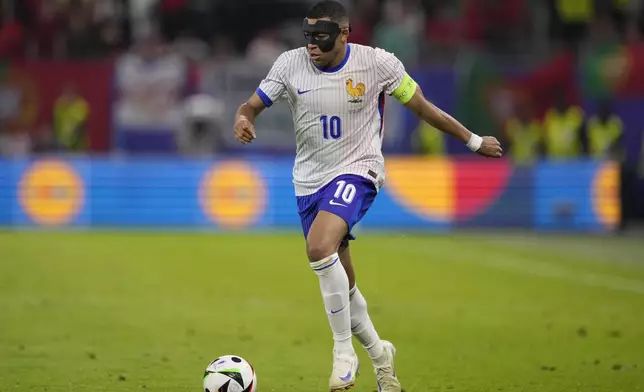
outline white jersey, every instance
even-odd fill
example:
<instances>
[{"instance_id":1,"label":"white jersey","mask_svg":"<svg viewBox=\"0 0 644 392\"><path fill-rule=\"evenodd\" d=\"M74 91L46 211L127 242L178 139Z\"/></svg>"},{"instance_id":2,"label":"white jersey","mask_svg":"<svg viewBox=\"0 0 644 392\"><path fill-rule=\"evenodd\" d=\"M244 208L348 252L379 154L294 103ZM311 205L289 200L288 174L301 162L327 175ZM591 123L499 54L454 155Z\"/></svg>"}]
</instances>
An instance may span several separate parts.
<instances>
[{"instance_id":1,"label":"white jersey","mask_svg":"<svg viewBox=\"0 0 644 392\"><path fill-rule=\"evenodd\" d=\"M354 174L372 180L378 189L384 181L384 159L382 152L384 94L391 95L401 83L405 75L404 65L393 55L381 49L354 44L349 44L344 62L333 69L320 70L313 64L305 47L285 52L276 60L270 71L256 91L267 107L283 99L287 100L293 118L296 140L296 156L293 174L296 195L300 196L314 193L340 174Z\"/></svg>"}]
</instances>

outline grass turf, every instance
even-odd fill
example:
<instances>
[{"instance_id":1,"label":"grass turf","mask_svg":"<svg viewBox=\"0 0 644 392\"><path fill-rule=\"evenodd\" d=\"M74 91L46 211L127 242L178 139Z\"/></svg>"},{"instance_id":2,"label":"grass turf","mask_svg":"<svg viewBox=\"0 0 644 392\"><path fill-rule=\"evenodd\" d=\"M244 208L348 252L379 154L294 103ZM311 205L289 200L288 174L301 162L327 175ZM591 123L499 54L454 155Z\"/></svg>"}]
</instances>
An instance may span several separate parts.
<instances>
[{"instance_id":1,"label":"grass turf","mask_svg":"<svg viewBox=\"0 0 644 392\"><path fill-rule=\"evenodd\" d=\"M315 275L308 269L301 235L281 234L227 235L205 234L71 233L1 232L0 237L0 391L199 391L204 367L218 355L233 353L249 359L259 374L259 391L325 391L330 368L332 342ZM392 340L398 348L397 369L406 391L516 391L565 392L644 391L644 240L596 237L544 237L501 234L481 236L467 235L414 236L362 234L352 247L360 287L369 302L371 315L383 338ZM367 357L358 346L363 368L355 392L375 391L375 380Z\"/></svg>"}]
</instances>

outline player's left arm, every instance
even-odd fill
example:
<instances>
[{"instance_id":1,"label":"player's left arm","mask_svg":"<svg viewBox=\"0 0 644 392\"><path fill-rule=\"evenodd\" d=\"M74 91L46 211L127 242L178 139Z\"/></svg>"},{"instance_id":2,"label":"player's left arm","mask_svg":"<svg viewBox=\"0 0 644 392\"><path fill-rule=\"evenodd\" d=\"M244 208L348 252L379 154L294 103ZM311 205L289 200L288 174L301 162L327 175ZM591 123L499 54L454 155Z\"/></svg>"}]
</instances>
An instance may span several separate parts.
<instances>
[{"instance_id":1,"label":"player's left arm","mask_svg":"<svg viewBox=\"0 0 644 392\"><path fill-rule=\"evenodd\" d=\"M402 81L397 89L393 91L392 95L402 103L416 115L424 121L436 128L459 139L464 143L473 151L481 155L488 157L498 158L502 156L503 151L499 142L495 137L487 136L481 137L470 131L458 121L448 114L430 102L425 98L421 89L413 79L406 72Z\"/></svg>"}]
</instances>

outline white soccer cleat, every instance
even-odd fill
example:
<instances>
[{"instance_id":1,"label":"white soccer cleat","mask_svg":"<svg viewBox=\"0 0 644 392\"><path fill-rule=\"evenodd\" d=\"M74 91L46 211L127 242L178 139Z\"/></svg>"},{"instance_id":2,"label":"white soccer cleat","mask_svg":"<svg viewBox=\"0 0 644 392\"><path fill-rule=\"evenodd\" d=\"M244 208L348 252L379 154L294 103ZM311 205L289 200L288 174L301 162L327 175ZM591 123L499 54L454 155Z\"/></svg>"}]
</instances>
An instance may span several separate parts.
<instances>
[{"instance_id":1,"label":"white soccer cleat","mask_svg":"<svg viewBox=\"0 0 644 392\"><path fill-rule=\"evenodd\" d=\"M351 355L342 355L334 354L333 370L329 382L329 388L331 392L348 390L355 385L356 377L359 371L359 360L356 354L354 353Z\"/></svg>"},{"instance_id":2,"label":"white soccer cleat","mask_svg":"<svg viewBox=\"0 0 644 392\"><path fill-rule=\"evenodd\" d=\"M385 364L382 366L376 367L375 370L377 380L378 390L380 392L401 392L401 385L396 376L394 365L394 359L396 351L395 347L391 342L383 340L382 342L384 347Z\"/></svg>"}]
</instances>

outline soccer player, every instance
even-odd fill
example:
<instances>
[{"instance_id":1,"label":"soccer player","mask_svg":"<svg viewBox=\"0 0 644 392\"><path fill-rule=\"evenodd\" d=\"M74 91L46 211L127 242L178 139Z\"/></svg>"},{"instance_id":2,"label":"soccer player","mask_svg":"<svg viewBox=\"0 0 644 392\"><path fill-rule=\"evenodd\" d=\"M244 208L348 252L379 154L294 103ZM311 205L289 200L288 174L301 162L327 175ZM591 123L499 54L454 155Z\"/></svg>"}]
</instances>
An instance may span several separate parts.
<instances>
[{"instance_id":1,"label":"soccer player","mask_svg":"<svg viewBox=\"0 0 644 392\"><path fill-rule=\"evenodd\" d=\"M328 387L332 391L345 390L354 386L359 364L351 339L353 334L367 351L375 369L379 390L383 392L400 392L401 388L394 369L395 348L389 341L381 340L368 314L366 300L357 287L350 253L349 240L354 240L350 230L367 213L384 181L384 160L381 150L383 131L383 107L385 95L392 96L429 124L465 143L473 151L485 157L500 157L503 151L495 137L481 137L471 132L450 116L426 100L417 84L405 71L403 64L392 54L382 49L348 43L350 27L347 11L339 2L326 0L315 4L308 12L303 22L303 32L308 45L281 54L255 92L237 111L234 128L236 138L243 144L251 143L256 137L254 120L266 108L281 100L286 100L292 113L296 139L296 157L293 172L295 191L311 268L318 276L323 299L334 340L333 365Z\"/></svg>"}]
</instances>

